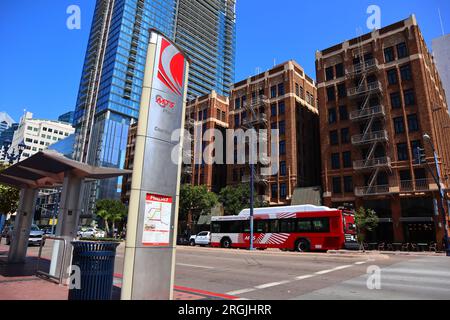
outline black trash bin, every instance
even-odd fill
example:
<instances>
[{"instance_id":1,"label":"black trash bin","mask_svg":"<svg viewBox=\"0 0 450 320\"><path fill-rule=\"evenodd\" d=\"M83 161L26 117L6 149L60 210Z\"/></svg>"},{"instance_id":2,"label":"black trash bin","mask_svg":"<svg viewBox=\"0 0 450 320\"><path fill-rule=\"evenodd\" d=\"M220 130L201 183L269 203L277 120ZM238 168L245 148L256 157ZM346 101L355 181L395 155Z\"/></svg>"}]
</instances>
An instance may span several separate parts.
<instances>
[{"instance_id":1,"label":"black trash bin","mask_svg":"<svg viewBox=\"0 0 450 320\"><path fill-rule=\"evenodd\" d=\"M72 241L73 251L72 265L80 267L80 273L81 283L80 289L73 288L69 288L69 300L111 300L113 287L114 267L116 249L119 243L111 242L100 242Z\"/></svg>"}]
</instances>

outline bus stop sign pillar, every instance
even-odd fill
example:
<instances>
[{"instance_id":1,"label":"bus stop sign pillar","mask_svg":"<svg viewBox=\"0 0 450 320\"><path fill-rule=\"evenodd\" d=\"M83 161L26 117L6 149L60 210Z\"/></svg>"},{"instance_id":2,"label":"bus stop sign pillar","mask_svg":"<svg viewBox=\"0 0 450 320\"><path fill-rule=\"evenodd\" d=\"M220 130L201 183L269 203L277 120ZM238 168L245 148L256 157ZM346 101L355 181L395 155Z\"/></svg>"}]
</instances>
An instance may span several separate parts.
<instances>
[{"instance_id":1,"label":"bus stop sign pillar","mask_svg":"<svg viewBox=\"0 0 450 320\"><path fill-rule=\"evenodd\" d=\"M121 300L168 300L173 298L176 237L181 170L183 132L179 129L184 128L186 89L189 62L185 55L171 42L155 30L151 30L148 48L138 124L128 219L123 282L121 294Z\"/></svg>"},{"instance_id":2,"label":"bus stop sign pillar","mask_svg":"<svg viewBox=\"0 0 450 320\"><path fill-rule=\"evenodd\" d=\"M25 261L28 245L30 232L35 210L35 205L38 194L38 189L30 189L22 189L20 193L19 207L16 215L11 244L8 257L8 263L24 263Z\"/></svg>"},{"instance_id":3,"label":"bus stop sign pillar","mask_svg":"<svg viewBox=\"0 0 450 320\"><path fill-rule=\"evenodd\" d=\"M63 266L64 278L68 277L67 271L71 261L72 246L70 242L77 237L77 232L81 211L81 204L84 187L84 179L75 175L70 172L65 172L63 187L61 195L61 200L60 213L58 217L58 222L56 230L56 235L65 238L69 244L64 253L60 242L54 242L52 258L50 269L50 275L58 276L55 271L61 269L62 256L65 255L65 266Z\"/></svg>"}]
</instances>

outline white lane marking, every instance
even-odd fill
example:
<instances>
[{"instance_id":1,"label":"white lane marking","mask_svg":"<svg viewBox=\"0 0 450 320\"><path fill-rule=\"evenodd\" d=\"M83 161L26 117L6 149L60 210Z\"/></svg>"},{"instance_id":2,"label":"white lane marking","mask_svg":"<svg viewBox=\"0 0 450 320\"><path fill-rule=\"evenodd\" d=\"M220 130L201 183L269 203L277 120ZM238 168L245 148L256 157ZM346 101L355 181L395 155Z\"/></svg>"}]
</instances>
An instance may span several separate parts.
<instances>
[{"instance_id":1,"label":"white lane marking","mask_svg":"<svg viewBox=\"0 0 450 320\"><path fill-rule=\"evenodd\" d=\"M314 277L316 275L312 275L308 274L308 275L299 276L294 279L298 280L302 280Z\"/></svg>"},{"instance_id":2,"label":"white lane marking","mask_svg":"<svg viewBox=\"0 0 450 320\"><path fill-rule=\"evenodd\" d=\"M188 264L180 263L175 264L178 266L182 266L195 268L210 269L214 269L214 267L204 266L196 265Z\"/></svg>"},{"instance_id":3,"label":"white lane marking","mask_svg":"<svg viewBox=\"0 0 450 320\"><path fill-rule=\"evenodd\" d=\"M288 280L285 281L282 281L269 283L256 286L254 287L257 289L263 289L267 288L281 285L286 284L292 282Z\"/></svg>"},{"instance_id":4,"label":"white lane marking","mask_svg":"<svg viewBox=\"0 0 450 320\"><path fill-rule=\"evenodd\" d=\"M355 266L353 265L341 265L343 266L338 266L334 268L320 271L313 273L315 274L310 274L299 276L295 278L292 280L288 280L276 282L269 283L256 286L252 288L248 288L229 292L225 293L228 295L232 295L236 296L242 294L255 291L257 290L264 289L281 285L293 282L300 280L308 279L316 276L317 275L321 275L341 270ZM359 264L366 263L366 261L358 263L354 264Z\"/></svg>"},{"instance_id":5,"label":"white lane marking","mask_svg":"<svg viewBox=\"0 0 450 320\"><path fill-rule=\"evenodd\" d=\"M320 271L314 273L317 275L321 275L329 273L340 270L351 267L353 265L342 265L344 266L339 266L334 268Z\"/></svg>"},{"instance_id":6,"label":"white lane marking","mask_svg":"<svg viewBox=\"0 0 450 320\"><path fill-rule=\"evenodd\" d=\"M254 288L248 288L246 289L238 290L225 293L228 295L234 296L245 293L251 292L257 290Z\"/></svg>"},{"instance_id":7,"label":"white lane marking","mask_svg":"<svg viewBox=\"0 0 450 320\"><path fill-rule=\"evenodd\" d=\"M356 262L353 264L357 265L361 265L366 263L369 261L358 261L360 262Z\"/></svg>"}]
</instances>

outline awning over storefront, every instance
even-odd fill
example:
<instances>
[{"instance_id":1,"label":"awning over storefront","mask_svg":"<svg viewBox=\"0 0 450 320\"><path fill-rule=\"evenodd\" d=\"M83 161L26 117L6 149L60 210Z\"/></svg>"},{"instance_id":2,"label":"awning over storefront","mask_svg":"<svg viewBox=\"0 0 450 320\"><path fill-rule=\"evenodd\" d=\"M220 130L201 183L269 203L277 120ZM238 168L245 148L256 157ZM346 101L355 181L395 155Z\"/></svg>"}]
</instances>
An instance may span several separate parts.
<instances>
[{"instance_id":1,"label":"awning over storefront","mask_svg":"<svg viewBox=\"0 0 450 320\"><path fill-rule=\"evenodd\" d=\"M47 150L38 153L27 159L8 168L0 173L0 183L22 188L38 189L62 186L66 172L70 172L74 175L78 177L90 180L95 180L111 178L131 174L133 171L113 168L97 167L92 166L66 158L61 154L51 150Z\"/></svg>"}]
</instances>

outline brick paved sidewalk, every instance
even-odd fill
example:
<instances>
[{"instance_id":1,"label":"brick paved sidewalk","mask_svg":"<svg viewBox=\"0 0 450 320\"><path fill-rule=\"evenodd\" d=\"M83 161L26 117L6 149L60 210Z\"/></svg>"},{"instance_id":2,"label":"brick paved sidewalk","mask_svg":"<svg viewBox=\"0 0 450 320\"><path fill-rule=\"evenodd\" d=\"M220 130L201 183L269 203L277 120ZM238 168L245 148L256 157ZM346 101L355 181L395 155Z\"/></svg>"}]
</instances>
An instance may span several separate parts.
<instances>
[{"instance_id":1,"label":"brick paved sidewalk","mask_svg":"<svg viewBox=\"0 0 450 320\"><path fill-rule=\"evenodd\" d=\"M0 244L0 300L68 300L68 288L64 286L39 278L35 276L37 265L37 257L28 256L25 264L17 264L11 265L7 263L7 254L9 247L5 245ZM176 286L174 293L174 300L226 300L237 299L235 297L209 292L201 290ZM113 300L119 300L122 280L122 275L117 274L114 279ZM46 260L40 261L41 269L48 269L50 261Z\"/></svg>"}]
</instances>

